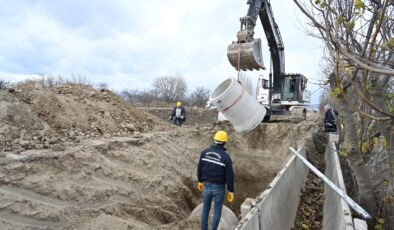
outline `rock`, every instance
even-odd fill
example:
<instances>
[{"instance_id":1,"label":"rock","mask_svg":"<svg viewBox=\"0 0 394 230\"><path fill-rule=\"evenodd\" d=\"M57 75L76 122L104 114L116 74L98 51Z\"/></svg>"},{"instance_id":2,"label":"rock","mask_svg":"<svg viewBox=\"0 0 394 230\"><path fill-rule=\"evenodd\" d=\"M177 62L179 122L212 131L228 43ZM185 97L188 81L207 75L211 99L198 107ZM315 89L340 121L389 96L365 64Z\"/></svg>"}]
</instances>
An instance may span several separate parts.
<instances>
[{"instance_id":1,"label":"rock","mask_svg":"<svg viewBox=\"0 0 394 230\"><path fill-rule=\"evenodd\" d=\"M129 144L134 145L141 145L145 144L145 141L140 139L132 139L126 142Z\"/></svg>"},{"instance_id":2,"label":"rock","mask_svg":"<svg viewBox=\"0 0 394 230\"><path fill-rule=\"evenodd\" d=\"M57 138L53 138L49 139L49 144L54 144L58 142Z\"/></svg>"},{"instance_id":3,"label":"rock","mask_svg":"<svg viewBox=\"0 0 394 230\"><path fill-rule=\"evenodd\" d=\"M111 115L108 111L104 111L103 115L106 119L107 118L111 117Z\"/></svg>"},{"instance_id":4,"label":"rock","mask_svg":"<svg viewBox=\"0 0 394 230\"><path fill-rule=\"evenodd\" d=\"M45 145L41 144L35 144L34 148L37 149L43 149L43 146Z\"/></svg>"},{"instance_id":5,"label":"rock","mask_svg":"<svg viewBox=\"0 0 394 230\"><path fill-rule=\"evenodd\" d=\"M62 144L57 144L52 147L52 151L59 152L60 151L64 151L65 149L64 145Z\"/></svg>"},{"instance_id":6,"label":"rock","mask_svg":"<svg viewBox=\"0 0 394 230\"><path fill-rule=\"evenodd\" d=\"M149 133L145 133L144 135L143 133L143 137L146 139L152 139L153 138L153 134Z\"/></svg>"},{"instance_id":7,"label":"rock","mask_svg":"<svg viewBox=\"0 0 394 230\"><path fill-rule=\"evenodd\" d=\"M135 125L133 124L127 124L126 127L128 131L133 132L135 129Z\"/></svg>"},{"instance_id":8,"label":"rock","mask_svg":"<svg viewBox=\"0 0 394 230\"><path fill-rule=\"evenodd\" d=\"M135 131L133 135L134 138L139 138L143 137L141 133L137 131Z\"/></svg>"},{"instance_id":9,"label":"rock","mask_svg":"<svg viewBox=\"0 0 394 230\"><path fill-rule=\"evenodd\" d=\"M25 140L19 140L19 145L24 148L27 149L28 149L28 148L31 143L29 141Z\"/></svg>"},{"instance_id":10,"label":"rock","mask_svg":"<svg viewBox=\"0 0 394 230\"><path fill-rule=\"evenodd\" d=\"M68 134L69 138L70 136L71 138L75 136L75 132L73 131L69 131Z\"/></svg>"},{"instance_id":11,"label":"rock","mask_svg":"<svg viewBox=\"0 0 394 230\"><path fill-rule=\"evenodd\" d=\"M49 142L48 141L44 141L43 146L44 149L48 149L50 146Z\"/></svg>"}]
</instances>

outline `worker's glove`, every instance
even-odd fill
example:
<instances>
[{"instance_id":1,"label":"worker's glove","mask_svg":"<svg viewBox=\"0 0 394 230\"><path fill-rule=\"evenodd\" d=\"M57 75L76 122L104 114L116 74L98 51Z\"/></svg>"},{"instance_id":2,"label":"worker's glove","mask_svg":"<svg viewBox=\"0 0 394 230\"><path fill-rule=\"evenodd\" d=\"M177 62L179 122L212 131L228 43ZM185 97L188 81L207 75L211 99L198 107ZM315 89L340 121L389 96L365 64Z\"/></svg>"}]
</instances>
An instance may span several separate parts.
<instances>
[{"instance_id":1,"label":"worker's glove","mask_svg":"<svg viewBox=\"0 0 394 230\"><path fill-rule=\"evenodd\" d=\"M171 115L169 118L170 122L172 119Z\"/></svg>"},{"instance_id":2,"label":"worker's glove","mask_svg":"<svg viewBox=\"0 0 394 230\"><path fill-rule=\"evenodd\" d=\"M184 116L182 114L181 119L184 119Z\"/></svg>"},{"instance_id":3,"label":"worker's glove","mask_svg":"<svg viewBox=\"0 0 394 230\"><path fill-rule=\"evenodd\" d=\"M227 197L227 201L231 203L232 201L233 203L234 198L234 194L232 192L228 192Z\"/></svg>"},{"instance_id":4,"label":"worker's glove","mask_svg":"<svg viewBox=\"0 0 394 230\"><path fill-rule=\"evenodd\" d=\"M197 187L200 192L202 192L204 187L203 183L199 182Z\"/></svg>"}]
</instances>

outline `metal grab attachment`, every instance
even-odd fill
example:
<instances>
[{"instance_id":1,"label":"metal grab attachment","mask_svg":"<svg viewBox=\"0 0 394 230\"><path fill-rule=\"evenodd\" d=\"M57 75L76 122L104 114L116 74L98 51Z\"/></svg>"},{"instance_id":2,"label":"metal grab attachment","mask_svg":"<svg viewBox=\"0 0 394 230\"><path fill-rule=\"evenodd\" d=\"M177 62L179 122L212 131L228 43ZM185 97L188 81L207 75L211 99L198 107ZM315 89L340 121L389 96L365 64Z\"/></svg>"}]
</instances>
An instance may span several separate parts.
<instances>
[{"instance_id":1,"label":"metal grab attachment","mask_svg":"<svg viewBox=\"0 0 394 230\"><path fill-rule=\"evenodd\" d=\"M354 201L344 192L338 187L328 178L315 167L306 159L298 152L294 149L294 148L290 147L288 148L300 159L301 159L304 164L309 168L320 178L328 185L355 211L364 218L367 219L371 219L371 217L368 212L367 212L360 206Z\"/></svg>"},{"instance_id":2,"label":"metal grab attachment","mask_svg":"<svg viewBox=\"0 0 394 230\"><path fill-rule=\"evenodd\" d=\"M227 51L228 60L234 68L242 70L255 70L266 69L263 62L263 58L261 50L261 39L254 39L253 41L244 43L240 43L234 42L228 46Z\"/></svg>"}]
</instances>

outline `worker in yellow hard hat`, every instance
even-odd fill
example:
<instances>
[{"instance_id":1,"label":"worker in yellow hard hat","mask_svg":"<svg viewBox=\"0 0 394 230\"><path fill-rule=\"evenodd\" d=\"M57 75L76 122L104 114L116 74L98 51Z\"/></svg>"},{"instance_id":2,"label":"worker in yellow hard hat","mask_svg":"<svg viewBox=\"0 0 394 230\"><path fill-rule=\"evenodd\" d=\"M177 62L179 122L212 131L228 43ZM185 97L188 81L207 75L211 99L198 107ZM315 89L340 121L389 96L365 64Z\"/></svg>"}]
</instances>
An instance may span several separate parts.
<instances>
[{"instance_id":1,"label":"worker in yellow hard hat","mask_svg":"<svg viewBox=\"0 0 394 230\"><path fill-rule=\"evenodd\" d=\"M170 120L173 121L174 124L180 126L186 121L186 111L184 107L183 107L181 102L179 100L176 104L176 108L175 106L170 117Z\"/></svg>"},{"instance_id":2,"label":"worker in yellow hard hat","mask_svg":"<svg viewBox=\"0 0 394 230\"><path fill-rule=\"evenodd\" d=\"M225 188L227 184L227 202L233 202L234 198L234 176L232 164L232 161L224 146L228 139L227 133L223 130L216 132L214 139L214 145L202 151L198 165L197 175L198 181L198 188L203 194L202 228L203 230L208 229L208 219L212 200L214 200L214 213L212 225L213 230L217 230L221 217L221 213L225 195Z\"/></svg>"}]
</instances>

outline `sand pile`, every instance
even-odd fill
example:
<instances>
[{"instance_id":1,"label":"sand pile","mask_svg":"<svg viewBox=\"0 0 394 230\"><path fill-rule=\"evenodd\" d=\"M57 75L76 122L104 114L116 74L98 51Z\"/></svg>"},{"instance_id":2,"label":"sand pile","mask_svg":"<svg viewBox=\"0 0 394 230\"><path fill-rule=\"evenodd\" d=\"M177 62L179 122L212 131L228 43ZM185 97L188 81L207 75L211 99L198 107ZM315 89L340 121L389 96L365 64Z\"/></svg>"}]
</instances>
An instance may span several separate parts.
<instances>
[{"instance_id":1,"label":"sand pile","mask_svg":"<svg viewBox=\"0 0 394 230\"><path fill-rule=\"evenodd\" d=\"M56 147L62 149L58 144L67 141L77 141L89 137L98 137L103 136L108 137L142 133L161 126L159 120L126 104L120 97L108 90L104 90L100 91L86 85L72 84L63 85L52 88L43 88L39 84L32 82L18 85L16 88L8 91L4 90L0 91L0 151L15 151L19 152L28 149L44 149Z\"/></svg>"}]
</instances>

